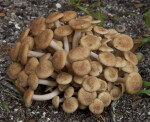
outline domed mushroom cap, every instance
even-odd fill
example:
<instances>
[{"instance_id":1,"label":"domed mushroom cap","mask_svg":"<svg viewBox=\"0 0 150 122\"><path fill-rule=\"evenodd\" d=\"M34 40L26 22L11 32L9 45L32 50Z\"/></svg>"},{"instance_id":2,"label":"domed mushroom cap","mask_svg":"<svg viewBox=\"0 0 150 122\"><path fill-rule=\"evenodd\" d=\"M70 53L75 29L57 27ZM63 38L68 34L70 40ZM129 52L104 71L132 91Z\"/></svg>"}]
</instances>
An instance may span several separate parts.
<instances>
[{"instance_id":1,"label":"domed mushroom cap","mask_svg":"<svg viewBox=\"0 0 150 122\"><path fill-rule=\"evenodd\" d=\"M64 111L64 112L68 113L72 113L77 110L78 106L78 100L74 97L69 97L71 98L66 98L68 99L64 100L62 107Z\"/></svg>"},{"instance_id":2,"label":"domed mushroom cap","mask_svg":"<svg viewBox=\"0 0 150 122\"><path fill-rule=\"evenodd\" d=\"M126 66L127 65L127 61L124 59L120 57L116 57L116 62L115 67L121 68L122 67Z\"/></svg>"},{"instance_id":3,"label":"domed mushroom cap","mask_svg":"<svg viewBox=\"0 0 150 122\"><path fill-rule=\"evenodd\" d=\"M88 92L82 88L80 88L80 90L78 92L78 99L80 103L86 106L90 105L95 98L97 97L97 93L95 92Z\"/></svg>"},{"instance_id":4,"label":"domed mushroom cap","mask_svg":"<svg viewBox=\"0 0 150 122\"><path fill-rule=\"evenodd\" d=\"M34 20L32 22L30 26L31 32L33 36L37 36L39 34L44 30L46 29L45 20L45 18L43 17L39 17Z\"/></svg>"},{"instance_id":5,"label":"domed mushroom cap","mask_svg":"<svg viewBox=\"0 0 150 122\"><path fill-rule=\"evenodd\" d=\"M60 21L65 22L67 22L75 18L76 18L77 14L75 11L66 11L63 13L64 15L60 20Z\"/></svg>"},{"instance_id":6,"label":"domed mushroom cap","mask_svg":"<svg viewBox=\"0 0 150 122\"><path fill-rule=\"evenodd\" d=\"M32 50L34 46L34 39L30 36L25 37L22 41L21 40L22 45L27 44L29 45L29 49Z\"/></svg>"},{"instance_id":7,"label":"domed mushroom cap","mask_svg":"<svg viewBox=\"0 0 150 122\"><path fill-rule=\"evenodd\" d=\"M66 63L67 59L67 55L65 51L63 50L57 50L54 54L52 60L52 62L54 69L59 70L63 69Z\"/></svg>"},{"instance_id":8,"label":"domed mushroom cap","mask_svg":"<svg viewBox=\"0 0 150 122\"><path fill-rule=\"evenodd\" d=\"M89 61L87 60L81 60L83 61L79 61L73 62L72 67L73 70L75 74L80 76L87 75L91 70L91 65Z\"/></svg>"},{"instance_id":9,"label":"domed mushroom cap","mask_svg":"<svg viewBox=\"0 0 150 122\"><path fill-rule=\"evenodd\" d=\"M63 25L65 26L61 26L55 29L54 34L58 37L64 37L69 35L73 32L72 28L68 25Z\"/></svg>"},{"instance_id":10,"label":"domed mushroom cap","mask_svg":"<svg viewBox=\"0 0 150 122\"><path fill-rule=\"evenodd\" d=\"M64 16L64 14L59 12L54 12L50 14L46 19L46 23L49 24L50 24L58 20Z\"/></svg>"},{"instance_id":11,"label":"domed mushroom cap","mask_svg":"<svg viewBox=\"0 0 150 122\"><path fill-rule=\"evenodd\" d=\"M36 90L38 86L39 80L37 76L35 75L37 74L30 74L28 78L28 84L29 86L32 90Z\"/></svg>"},{"instance_id":12,"label":"domed mushroom cap","mask_svg":"<svg viewBox=\"0 0 150 122\"><path fill-rule=\"evenodd\" d=\"M64 72L62 72L58 74L56 78L57 83L63 85L69 84L72 80L72 75L69 75L71 74Z\"/></svg>"},{"instance_id":13,"label":"domed mushroom cap","mask_svg":"<svg viewBox=\"0 0 150 122\"><path fill-rule=\"evenodd\" d=\"M44 61L49 60L51 55L50 53L46 53L40 57L39 60L40 63Z\"/></svg>"},{"instance_id":14,"label":"domed mushroom cap","mask_svg":"<svg viewBox=\"0 0 150 122\"><path fill-rule=\"evenodd\" d=\"M109 106L111 102L111 95L107 92L102 92L98 95L98 99L100 99L103 103L105 107Z\"/></svg>"},{"instance_id":15,"label":"domed mushroom cap","mask_svg":"<svg viewBox=\"0 0 150 122\"><path fill-rule=\"evenodd\" d=\"M81 85L84 79L85 78L89 76L87 75L81 76L75 75L73 79L74 82L80 85Z\"/></svg>"},{"instance_id":16,"label":"domed mushroom cap","mask_svg":"<svg viewBox=\"0 0 150 122\"><path fill-rule=\"evenodd\" d=\"M64 93L64 97L67 98L69 98L73 96L74 92L74 87L70 86L71 87L66 88Z\"/></svg>"},{"instance_id":17,"label":"domed mushroom cap","mask_svg":"<svg viewBox=\"0 0 150 122\"><path fill-rule=\"evenodd\" d=\"M104 76L107 81L111 82L115 82L118 78L118 70L116 68L108 67L106 68L105 68L104 72Z\"/></svg>"},{"instance_id":18,"label":"domed mushroom cap","mask_svg":"<svg viewBox=\"0 0 150 122\"><path fill-rule=\"evenodd\" d=\"M20 86L22 87L26 87L28 85L27 78L28 80L28 75L26 74L24 70L22 70L18 75L17 79Z\"/></svg>"},{"instance_id":19,"label":"domed mushroom cap","mask_svg":"<svg viewBox=\"0 0 150 122\"><path fill-rule=\"evenodd\" d=\"M108 30L102 27L96 26L95 25L94 30L95 32L99 34L103 35L108 33Z\"/></svg>"},{"instance_id":20,"label":"domed mushroom cap","mask_svg":"<svg viewBox=\"0 0 150 122\"><path fill-rule=\"evenodd\" d=\"M13 80L17 79L18 74L20 73L23 68L23 66L19 63L14 62L14 63L11 64L8 69L8 74L9 78Z\"/></svg>"},{"instance_id":21,"label":"domed mushroom cap","mask_svg":"<svg viewBox=\"0 0 150 122\"><path fill-rule=\"evenodd\" d=\"M53 31L51 29L47 29L43 31L42 31L35 40L36 48L38 49L42 49L40 50L45 49L50 45L50 44L53 37Z\"/></svg>"},{"instance_id":22,"label":"domed mushroom cap","mask_svg":"<svg viewBox=\"0 0 150 122\"><path fill-rule=\"evenodd\" d=\"M106 66L115 66L116 62L116 57L111 53L107 52L103 52L99 54L98 57L100 62Z\"/></svg>"},{"instance_id":23,"label":"domed mushroom cap","mask_svg":"<svg viewBox=\"0 0 150 122\"><path fill-rule=\"evenodd\" d=\"M86 91L91 92L97 91L100 87L100 84L97 78L93 76L88 76L90 77L85 78L82 84L83 87Z\"/></svg>"},{"instance_id":24,"label":"domed mushroom cap","mask_svg":"<svg viewBox=\"0 0 150 122\"><path fill-rule=\"evenodd\" d=\"M135 54L130 51L126 51L125 53L124 51L124 55L125 59L135 65L139 64L138 63L138 60Z\"/></svg>"},{"instance_id":25,"label":"domed mushroom cap","mask_svg":"<svg viewBox=\"0 0 150 122\"><path fill-rule=\"evenodd\" d=\"M121 67L122 71L130 73L133 72L138 72L138 67L137 66L133 64L128 61L127 60L127 64L123 67L122 68Z\"/></svg>"},{"instance_id":26,"label":"domed mushroom cap","mask_svg":"<svg viewBox=\"0 0 150 122\"><path fill-rule=\"evenodd\" d=\"M60 97L59 96L55 96L52 100L52 103L55 108L58 108L59 106Z\"/></svg>"},{"instance_id":27,"label":"domed mushroom cap","mask_svg":"<svg viewBox=\"0 0 150 122\"><path fill-rule=\"evenodd\" d=\"M106 91L108 87L106 81L103 80L98 78L98 79L100 86L100 88L96 91Z\"/></svg>"},{"instance_id":28,"label":"domed mushroom cap","mask_svg":"<svg viewBox=\"0 0 150 122\"><path fill-rule=\"evenodd\" d=\"M133 47L133 41L131 37L127 35L123 34L118 34L120 35L117 35L113 42L113 46L117 49L121 51L128 51L132 49Z\"/></svg>"},{"instance_id":29,"label":"domed mushroom cap","mask_svg":"<svg viewBox=\"0 0 150 122\"><path fill-rule=\"evenodd\" d=\"M100 99L96 98L89 106L89 110L94 114L101 114L102 113L104 109L104 105L102 101Z\"/></svg>"},{"instance_id":30,"label":"domed mushroom cap","mask_svg":"<svg viewBox=\"0 0 150 122\"><path fill-rule=\"evenodd\" d=\"M117 100L121 97L122 93L120 88L115 86L114 85L111 91L110 90L111 99L113 100Z\"/></svg>"},{"instance_id":31,"label":"domed mushroom cap","mask_svg":"<svg viewBox=\"0 0 150 122\"><path fill-rule=\"evenodd\" d=\"M138 92L142 87L142 79L139 73L135 72L131 73L127 76L126 82L125 80L125 85L126 89L129 94L134 94Z\"/></svg>"},{"instance_id":32,"label":"domed mushroom cap","mask_svg":"<svg viewBox=\"0 0 150 122\"><path fill-rule=\"evenodd\" d=\"M84 47L86 47L90 49L91 50L95 50L99 49L100 45L101 45L100 40L100 38L96 36L90 35L85 35L87 36L83 36L80 40L80 44Z\"/></svg>"},{"instance_id":33,"label":"domed mushroom cap","mask_svg":"<svg viewBox=\"0 0 150 122\"><path fill-rule=\"evenodd\" d=\"M29 88L25 91L24 95L24 99L25 105L26 107L30 107L32 103L32 98L34 94L34 91L30 88Z\"/></svg>"},{"instance_id":34,"label":"domed mushroom cap","mask_svg":"<svg viewBox=\"0 0 150 122\"><path fill-rule=\"evenodd\" d=\"M77 47L72 49L71 49L68 54L68 57L71 62L82 60L83 60L90 56L90 50L88 48L80 46Z\"/></svg>"},{"instance_id":35,"label":"domed mushroom cap","mask_svg":"<svg viewBox=\"0 0 150 122\"><path fill-rule=\"evenodd\" d=\"M76 19L78 20L91 21L92 21L92 16L88 15L83 15L85 16L80 16Z\"/></svg>"},{"instance_id":36,"label":"domed mushroom cap","mask_svg":"<svg viewBox=\"0 0 150 122\"><path fill-rule=\"evenodd\" d=\"M30 31L30 28L26 28L21 34L18 39L17 42L21 42L25 37L27 37Z\"/></svg>"}]
</instances>

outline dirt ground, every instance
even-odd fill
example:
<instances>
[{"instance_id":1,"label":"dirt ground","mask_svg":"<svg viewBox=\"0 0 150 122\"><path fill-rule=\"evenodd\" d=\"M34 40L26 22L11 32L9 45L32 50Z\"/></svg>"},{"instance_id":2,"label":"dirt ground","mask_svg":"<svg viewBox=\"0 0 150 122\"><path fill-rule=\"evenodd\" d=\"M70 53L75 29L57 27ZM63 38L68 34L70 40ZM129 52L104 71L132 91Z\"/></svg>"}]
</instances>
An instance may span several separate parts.
<instances>
[{"instance_id":1,"label":"dirt ground","mask_svg":"<svg viewBox=\"0 0 150 122\"><path fill-rule=\"evenodd\" d=\"M8 105L10 112L8 112L2 107L0 107L0 122L26 122L30 120L38 122L49 122L53 121L62 122L76 122L80 121L87 122L103 121L110 122L150 122L150 97L143 95L134 95L130 96L128 95L124 95L117 101L112 102L110 106L106 108L102 114L97 116L90 113L88 109L84 110L78 110L72 114L68 114L64 113L61 107L57 110L51 105L51 101L43 102L34 102L30 108L26 108L23 101L22 96L14 87L11 80L7 77L7 71L8 67L11 62L10 58L8 54L10 47L14 44L21 32L21 31L25 29L34 18L41 16L47 17L51 12L58 10L62 12L68 10L76 10L68 4L70 0L0 0L0 13L4 13L5 15L0 14L0 77L0 102L6 103ZM145 24L143 17L144 13L150 8L150 0L101 0L101 6L102 12L105 16L104 23L104 28L116 28L120 25L124 27L124 29L121 33L127 34L135 38L143 38L150 33ZM143 80L150 81L150 42L149 42L135 52L143 52L145 59L142 63L138 63L139 71L143 79ZM82 4L90 5L97 0L84 0ZM85 13L77 9L79 16ZM140 3L141 7L138 7L136 3ZM95 12L97 9L95 7Z\"/></svg>"}]
</instances>

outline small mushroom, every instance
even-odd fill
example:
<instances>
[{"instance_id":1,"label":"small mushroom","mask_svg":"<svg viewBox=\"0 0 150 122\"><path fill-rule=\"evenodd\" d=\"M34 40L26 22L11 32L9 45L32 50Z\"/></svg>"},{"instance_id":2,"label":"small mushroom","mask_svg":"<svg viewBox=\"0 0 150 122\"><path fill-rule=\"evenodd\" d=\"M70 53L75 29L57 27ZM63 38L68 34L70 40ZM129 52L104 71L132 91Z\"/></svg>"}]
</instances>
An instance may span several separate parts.
<instances>
[{"instance_id":1,"label":"small mushroom","mask_svg":"<svg viewBox=\"0 0 150 122\"><path fill-rule=\"evenodd\" d=\"M138 72L138 67L137 66L133 64L128 61L127 60L127 64L123 67L122 66L121 70L128 73L134 72Z\"/></svg>"},{"instance_id":2,"label":"small mushroom","mask_svg":"<svg viewBox=\"0 0 150 122\"><path fill-rule=\"evenodd\" d=\"M116 86L112 86L114 87L110 90L111 99L113 100L117 100L121 97L122 93L120 88Z\"/></svg>"},{"instance_id":3,"label":"small mushroom","mask_svg":"<svg viewBox=\"0 0 150 122\"><path fill-rule=\"evenodd\" d=\"M97 90L98 92L105 91L107 90L108 86L106 82L106 81L103 80L98 78L99 84L100 84L100 88Z\"/></svg>"},{"instance_id":4,"label":"small mushroom","mask_svg":"<svg viewBox=\"0 0 150 122\"><path fill-rule=\"evenodd\" d=\"M99 99L103 102L104 106L105 107L109 106L111 102L111 95L107 92L102 92L98 95L98 99Z\"/></svg>"},{"instance_id":5,"label":"small mushroom","mask_svg":"<svg viewBox=\"0 0 150 122\"><path fill-rule=\"evenodd\" d=\"M15 86L18 91L22 93L25 93L25 88L21 87L19 84L18 80L15 80L14 83Z\"/></svg>"},{"instance_id":6,"label":"small mushroom","mask_svg":"<svg viewBox=\"0 0 150 122\"><path fill-rule=\"evenodd\" d=\"M58 105L64 101L64 98L60 98L59 96L55 96L52 100L53 107L54 106L56 109L60 106Z\"/></svg>"},{"instance_id":7,"label":"small mushroom","mask_svg":"<svg viewBox=\"0 0 150 122\"><path fill-rule=\"evenodd\" d=\"M130 51L126 51L125 53L124 51L124 55L125 59L135 65L139 64L138 63L138 60L135 54Z\"/></svg>"},{"instance_id":8,"label":"small mushroom","mask_svg":"<svg viewBox=\"0 0 150 122\"><path fill-rule=\"evenodd\" d=\"M27 78L28 80L28 75L26 74L24 70L22 70L18 75L17 80L20 86L22 87L26 87L28 85Z\"/></svg>"},{"instance_id":9,"label":"small mushroom","mask_svg":"<svg viewBox=\"0 0 150 122\"><path fill-rule=\"evenodd\" d=\"M112 82L108 82L107 85L107 90L110 92L113 88L114 84Z\"/></svg>"},{"instance_id":10,"label":"small mushroom","mask_svg":"<svg viewBox=\"0 0 150 122\"><path fill-rule=\"evenodd\" d=\"M115 67L120 68L125 67L127 65L127 61L124 59L120 57L116 57L116 62Z\"/></svg>"},{"instance_id":11,"label":"small mushroom","mask_svg":"<svg viewBox=\"0 0 150 122\"><path fill-rule=\"evenodd\" d=\"M99 33L97 34L103 35L108 33L108 30L102 27L96 26L94 28L94 32Z\"/></svg>"},{"instance_id":12,"label":"small mushroom","mask_svg":"<svg viewBox=\"0 0 150 122\"><path fill-rule=\"evenodd\" d=\"M65 15L59 20L62 22L69 22L71 20L76 18L77 14L75 11L65 11L63 14Z\"/></svg>"},{"instance_id":13,"label":"small mushroom","mask_svg":"<svg viewBox=\"0 0 150 122\"><path fill-rule=\"evenodd\" d=\"M30 36L25 37L22 41L21 40L22 45L27 44L29 45L29 49L32 50L34 46L34 39Z\"/></svg>"},{"instance_id":14,"label":"small mushroom","mask_svg":"<svg viewBox=\"0 0 150 122\"><path fill-rule=\"evenodd\" d=\"M68 84L64 85L58 84L58 87L59 91L63 92L71 85Z\"/></svg>"},{"instance_id":15,"label":"small mushroom","mask_svg":"<svg viewBox=\"0 0 150 122\"><path fill-rule=\"evenodd\" d=\"M28 36L30 31L30 28L26 28L21 34L18 39L17 42L21 42L24 38Z\"/></svg>"},{"instance_id":16,"label":"small mushroom","mask_svg":"<svg viewBox=\"0 0 150 122\"><path fill-rule=\"evenodd\" d=\"M82 110L86 109L88 107L84 105L79 102L79 104L78 108Z\"/></svg>"},{"instance_id":17,"label":"small mushroom","mask_svg":"<svg viewBox=\"0 0 150 122\"><path fill-rule=\"evenodd\" d=\"M72 97L74 93L74 87L70 86L71 87L66 88L64 92L64 98L67 98L65 99Z\"/></svg>"},{"instance_id":18,"label":"small mushroom","mask_svg":"<svg viewBox=\"0 0 150 122\"><path fill-rule=\"evenodd\" d=\"M74 82L80 85L81 85L84 79L85 78L89 76L87 75L81 76L75 75L73 79Z\"/></svg>"}]
</instances>

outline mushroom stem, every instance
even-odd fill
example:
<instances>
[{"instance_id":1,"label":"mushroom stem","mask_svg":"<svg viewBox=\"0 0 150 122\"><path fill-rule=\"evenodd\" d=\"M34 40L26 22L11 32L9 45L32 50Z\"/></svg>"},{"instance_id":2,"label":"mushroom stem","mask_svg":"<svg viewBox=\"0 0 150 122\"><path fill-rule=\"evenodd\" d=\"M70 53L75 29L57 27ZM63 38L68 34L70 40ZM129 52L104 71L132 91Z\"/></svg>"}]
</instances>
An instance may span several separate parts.
<instances>
[{"instance_id":1,"label":"mushroom stem","mask_svg":"<svg viewBox=\"0 0 150 122\"><path fill-rule=\"evenodd\" d=\"M64 44L64 48L66 52L69 52L69 45L67 36L65 36L64 38L63 36Z\"/></svg>"},{"instance_id":2,"label":"mushroom stem","mask_svg":"<svg viewBox=\"0 0 150 122\"><path fill-rule=\"evenodd\" d=\"M61 93L58 89L56 89L52 92L44 95L36 95L34 94L32 99L35 100L40 101L44 101L49 100L58 95Z\"/></svg>"},{"instance_id":3,"label":"mushroom stem","mask_svg":"<svg viewBox=\"0 0 150 122\"><path fill-rule=\"evenodd\" d=\"M73 38L72 44L72 48L74 48L78 46L78 43L81 37L81 30L76 30Z\"/></svg>"},{"instance_id":4,"label":"mushroom stem","mask_svg":"<svg viewBox=\"0 0 150 122\"><path fill-rule=\"evenodd\" d=\"M49 80L39 79L39 84L41 84L49 86L57 86L57 83L54 81Z\"/></svg>"},{"instance_id":5,"label":"mushroom stem","mask_svg":"<svg viewBox=\"0 0 150 122\"><path fill-rule=\"evenodd\" d=\"M91 57L92 57L98 60L98 55L96 53L92 52L91 53Z\"/></svg>"},{"instance_id":6,"label":"mushroom stem","mask_svg":"<svg viewBox=\"0 0 150 122\"><path fill-rule=\"evenodd\" d=\"M44 55L45 53L33 51L29 51L28 53L28 57L37 57L38 58Z\"/></svg>"},{"instance_id":7,"label":"mushroom stem","mask_svg":"<svg viewBox=\"0 0 150 122\"><path fill-rule=\"evenodd\" d=\"M84 37L85 36L85 32L82 32L81 35L81 37Z\"/></svg>"},{"instance_id":8,"label":"mushroom stem","mask_svg":"<svg viewBox=\"0 0 150 122\"><path fill-rule=\"evenodd\" d=\"M63 48L57 45L57 44L53 39L50 44L50 48L51 47L56 50L63 50Z\"/></svg>"},{"instance_id":9,"label":"mushroom stem","mask_svg":"<svg viewBox=\"0 0 150 122\"><path fill-rule=\"evenodd\" d=\"M60 27L60 23L58 19L56 22L55 20L55 24L56 28Z\"/></svg>"},{"instance_id":10,"label":"mushroom stem","mask_svg":"<svg viewBox=\"0 0 150 122\"><path fill-rule=\"evenodd\" d=\"M59 103L62 103L65 99L64 98L60 98L59 101Z\"/></svg>"}]
</instances>

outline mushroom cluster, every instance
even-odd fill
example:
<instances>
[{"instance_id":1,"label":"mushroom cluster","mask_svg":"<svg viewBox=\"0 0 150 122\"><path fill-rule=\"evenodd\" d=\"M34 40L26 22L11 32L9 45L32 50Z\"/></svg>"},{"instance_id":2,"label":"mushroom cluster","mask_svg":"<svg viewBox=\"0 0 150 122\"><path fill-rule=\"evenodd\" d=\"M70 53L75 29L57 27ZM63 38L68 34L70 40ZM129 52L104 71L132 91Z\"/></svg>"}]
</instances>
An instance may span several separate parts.
<instances>
[{"instance_id":1,"label":"mushroom cluster","mask_svg":"<svg viewBox=\"0 0 150 122\"><path fill-rule=\"evenodd\" d=\"M39 17L32 21L29 27L22 32L16 43L12 48L10 52L10 56L13 62L9 67L8 72L10 79L14 80L14 83L17 89L24 94L24 98L25 106L30 107L33 100L42 101L51 100L55 108L58 108L61 102L63 110L67 113L72 113L78 109L85 109L88 107L93 114L98 114L102 113L105 107L109 106L112 100L118 100L126 90L129 94L135 94L142 88L142 79L138 71L138 66L137 68L138 61L136 55L131 50L134 44L132 38L125 34L120 34L114 29L105 29L96 25L101 22L98 20L93 20L91 16L86 15L77 17L77 13L74 11L67 11L63 13L59 12L51 13L47 18ZM45 95L42 90L40 95L34 93L41 85L45 85Z\"/></svg>"}]
</instances>

